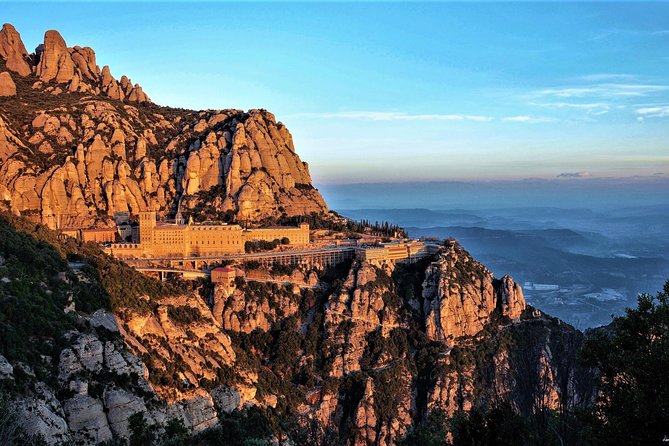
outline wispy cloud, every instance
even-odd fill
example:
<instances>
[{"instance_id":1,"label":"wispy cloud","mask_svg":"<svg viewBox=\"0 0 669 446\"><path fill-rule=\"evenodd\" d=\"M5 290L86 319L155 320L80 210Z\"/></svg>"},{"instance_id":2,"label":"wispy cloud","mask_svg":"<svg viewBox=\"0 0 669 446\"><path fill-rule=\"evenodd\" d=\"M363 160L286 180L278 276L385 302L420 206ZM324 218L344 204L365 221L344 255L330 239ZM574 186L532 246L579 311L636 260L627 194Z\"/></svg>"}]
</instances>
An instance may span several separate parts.
<instances>
[{"instance_id":1,"label":"wispy cloud","mask_svg":"<svg viewBox=\"0 0 669 446\"><path fill-rule=\"evenodd\" d=\"M557 178L585 178L592 177L592 173L591 173L587 171L581 171L579 172L564 172L557 175Z\"/></svg>"},{"instance_id":2,"label":"wispy cloud","mask_svg":"<svg viewBox=\"0 0 669 446\"><path fill-rule=\"evenodd\" d=\"M634 80L639 78L639 76L632 74L610 73L597 73L588 75L578 76L576 79L580 81L591 82L617 81L627 81Z\"/></svg>"},{"instance_id":3,"label":"wispy cloud","mask_svg":"<svg viewBox=\"0 0 669 446\"><path fill-rule=\"evenodd\" d=\"M608 113L611 108L611 104L604 102L585 103L563 102L530 102L529 105L554 109L569 109L582 110L592 115L600 115Z\"/></svg>"},{"instance_id":4,"label":"wispy cloud","mask_svg":"<svg viewBox=\"0 0 669 446\"><path fill-rule=\"evenodd\" d=\"M558 121L554 118L546 117L536 117L530 116L523 115L519 116L511 116L502 118L502 121L509 122L534 123L548 123Z\"/></svg>"},{"instance_id":5,"label":"wispy cloud","mask_svg":"<svg viewBox=\"0 0 669 446\"><path fill-rule=\"evenodd\" d=\"M604 30L595 34L585 40L592 42L608 39L612 37L623 37L636 36L643 37L648 36L655 37L659 36L660 37L669 35L669 30L665 29L657 30L624 29L623 29L611 29L607 30Z\"/></svg>"},{"instance_id":6,"label":"wispy cloud","mask_svg":"<svg viewBox=\"0 0 669 446\"><path fill-rule=\"evenodd\" d=\"M669 105L661 105L663 106L644 107L636 109L636 113L640 119L647 118L662 118L669 117Z\"/></svg>"},{"instance_id":7,"label":"wispy cloud","mask_svg":"<svg viewBox=\"0 0 669 446\"><path fill-rule=\"evenodd\" d=\"M554 122L558 120L549 117L517 116L497 117L485 115L455 114L413 114L402 112L362 111L342 111L340 112L310 113L301 114L301 116L311 117L323 119L346 119L376 121L424 121L487 122L496 121L511 122L540 123Z\"/></svg>"},{"instance_id":8,"label":"wispy cloud","mask_svg":"<svg viewBox=\"0 0 669 446\"><path fill-rule=\"evenodd\" d=\"M401 112L362 111L344 111L340 112L332 112L307 114L310 116L327 119L335 118L338 119L353 119L377 121L470 121L483 122L495 120L493 117L481 115L457 114L412 114Z\"/></svg>"},{"instance_id":9,"label":"wispy cloud","mask_svg":"<svg viewBox=\"0 0 669 446\"><path fill-rule=\"evenodd\" d=\"M567 87L551 88L535 91L532 95L540 97L574 98L593 97L609 98L624 97L641 97L650 95L654 93L669 91L669 86L665 85L644 84L622 83L604 83L589 86Z\"/></svg>"}]
</instances>

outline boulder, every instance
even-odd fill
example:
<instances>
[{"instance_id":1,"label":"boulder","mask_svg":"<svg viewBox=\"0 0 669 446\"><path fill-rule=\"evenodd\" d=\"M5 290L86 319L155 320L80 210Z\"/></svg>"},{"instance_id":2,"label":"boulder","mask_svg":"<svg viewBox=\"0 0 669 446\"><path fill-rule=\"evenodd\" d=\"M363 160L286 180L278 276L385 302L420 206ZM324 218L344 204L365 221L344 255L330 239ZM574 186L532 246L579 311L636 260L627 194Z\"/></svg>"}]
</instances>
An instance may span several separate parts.
<instances>
[{"instance_id":1,"label":"boulder","mask_svg":"<svg viewBox=\"0 0 669 446\"><path fill-rule=\"evenodd\" d=\"M128 419L134 414L140 412L144 413L148 410L142 398L134 394L124 390L118 389L109 390L104 393L104 404L107 411L107 417L111 430L117 435L124 438L129 438Z\"/></svg>"},{"instance_id":2,"label":"boulder","mask_svg":"<svg viewBox=\"0 0 669 446\"><path fill-rule=\"evenodd\" d=\"M16 96L17 92L16 86L9 72L2 72L0 75L0 97Z\"/></svg>"},{"instance_id":3,"label":"boulder","mask_svg":"<svg viewBox=\"0 0 669 446\"><path fill-rule=\"evenodd\" d=\"M20 421L21 426L28 435L40 435L45 439L47 444L51 445L67 443L71 440L71 436L62 406L51 390L47 386L42 383L36 384L34 394L19 399L16 403L17 414Z\"/></svg>"},{"instance_id":4,"label":"boulder","mask_svg":"<svg viewBox=\"0 0 669 446\"><path fill-rule=\"evenodd\" d=\"M13 366L8 362L4 356L0 355L0 380L5 379L13 379Z\"/></svg>"},{"instance_id":5,"label":"boulder","mask_svg":"<svg viewBox=\"0 0 669 446\"><path fill-rule=\"evenodd\" d=\"M216 409L225 413L229 413L240 407L241 399L240 392L232 388L222 386L216 388L211 391L211 395L214 401Z\"/></svg>"}]
</instances>

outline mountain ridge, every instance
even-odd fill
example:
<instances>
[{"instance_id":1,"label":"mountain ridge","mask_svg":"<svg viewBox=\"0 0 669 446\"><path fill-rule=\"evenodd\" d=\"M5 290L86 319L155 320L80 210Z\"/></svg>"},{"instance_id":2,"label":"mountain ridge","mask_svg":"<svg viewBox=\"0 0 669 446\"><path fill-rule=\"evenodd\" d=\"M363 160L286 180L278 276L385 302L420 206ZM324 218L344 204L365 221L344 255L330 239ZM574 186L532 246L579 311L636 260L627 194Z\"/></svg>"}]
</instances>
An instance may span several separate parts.
<instances>
[{"instance_id":1,"label":"mountain ridge","mask_svg":"<svg viewBox=\"0 0 669 446\"><path fill-rule=\"evenodd\" d=\"M270 113L264 110L216 110L194 111L153 105L138 85L133 86L125 76L117 83L106 66L99 70L92 48L68 47L56 31L47 31L44 42L33 55L27 55L19 35L11 25L5 25L0 33L0 71L11 80L16 92L0 99L0 198L8 203L13 212L28 215L52 227L108 225L115 212L138 212L152 208L164 217L174 215L179 207L186 214L194 213L210 219L255 222L309 214L327 215L327 206L320 194L312 185L307 163L301 161L295 150L290 131Z\"/></svg>"}]
</instances>

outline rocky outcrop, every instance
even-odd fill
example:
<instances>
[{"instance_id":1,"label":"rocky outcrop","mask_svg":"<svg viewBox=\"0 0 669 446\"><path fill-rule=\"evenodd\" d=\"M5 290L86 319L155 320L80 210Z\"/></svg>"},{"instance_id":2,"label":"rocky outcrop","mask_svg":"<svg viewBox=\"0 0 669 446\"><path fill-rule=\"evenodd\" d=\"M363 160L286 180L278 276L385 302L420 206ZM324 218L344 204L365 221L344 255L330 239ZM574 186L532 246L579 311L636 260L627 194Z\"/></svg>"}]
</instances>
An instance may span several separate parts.
<instances>
[{"instance_id":1,"label":"rocky outcrop","mask_svg":"<svg viewBox=\"0 0 669 446\"><path fill-rule=\"evenodd\" d=\"M176 418L182 420L185 426L197 432L217 423L217 413L212 396L200 388L175 394L160 386L156 388L165 399L160 399L148 381L150 372L139 357L132 354L121 341L103 341L95 332L83 333L74 331L67 334L66 338L71 346L62 349L58 363L59 394L65 397L56 397L56 391L44 383L38 382L32 390L17 400L16 411L21 425L28 435L42 435L49 445L72 441L76 444L95 444L129 436L129 417L141 411L150 422L164 424L170 419ZM128 337L126 331L110 322L116 319L107 312L100 311L90 318L92 326L102 327L106 325ZM13 379L13 366L0 356L0 380ZM236 401L219 395L222 410L231 410L239 406L239 392ZM182 346L179 350L188 359L188 346ZM197 335L205 339L212 339L205 333L196 329ZM216 355L216 345L211 345L209 355ZM219 363L209 363L209 367L223 365L224 361L219 358ZM140 343L134 338L132 348L142 347ZM233 356L228 361L234 361L234 353L230 350L225 353ZM234 390L229 388L230 395L235 396Z\"/></svg>"},{"instance_id":2,"label":"rocky outcrop","mask_svg":"<svg viewBox=\"0 0 669 446\"><path fill-rule=\"evenodd\" d=\"M0 97L16 96L16 86L13 81L11 75L7 72L0 72Z\"/></svg>"},{"instance_id":3,"label":"rocky outcrop","mask_svg":"<svg viewBox=\"0 0 669 446\"><path fill-rule=\"evenodd\" d=\"M256 330L267 331L277 322L297 314L303 301L308 300L313 294L312 285L304 285L304 276L297 271L292 277L301 276L302 280L293 283L287 275L283 277L288 280L283 281L281 276L273 277L270 282L263 282L263 279L247 279L240 288L230 289L222 285L216 285L213 294L212 313L224 329L235 332L250 333Z\"/></svg>"},{"instance_id":4,"label":"rocky outcrop","mask_svg":"<svg viewBox=\"0 0 669 446\"><path fill-rule=\"evenodd\" d=\"M54 30L50 30L45 33L43 44L37 49L36 54L39 59L39 63L36 68L36 74L43 82L48 82L54 79L58 83L70 82L74 76L74 63L69 53L66 43L60 34Z\"/></svg>"},{"instance_id":5,"label":"rocky outcrop","mask_svg":"<svg viewBox=\"0 0 669 446\"><path fill-rule=\"evenodd\" d=\"M124 325L128 328L122 331L128 345L138 354L152 352L149 366L154 372L167 373L167 380L180 385L157 386L155 391L172 401L183 399L190 399L191 393L189 389L197 387L202 380L216 381L218 368L232 365L235 361L235 355L229 336L222 331L219 323L214 319L210 310L204 302L192 296L181 296L163 300L152 314L127 313L124 317ZM178 316L188 310L189 317Z\"/></svg>"},{"instance_id":6,"label":"rocky outcrop","mask_svg":"<svg viewBox=\"0 0 669 446\"><path fill-rule=\"evenodd\" d=\"M498 310L499 314L514 319L518 319L526 306L521 287L515 283L511 277L505 276L498 286L492 275L484 266L477 262L456 244L452 243L428 268L423 286L422 300L421 304L424 316L427 336L434 340L453 342L459 337L476 335L490 322L494 312Z\"/></svg>"},{"instance_id":7,"label":"rocky outcrop","mask_svg":"<svg viewBox=\"0 0 669 446\"><path fill-rule=\"evenodd\" d=\"M197 122L193 130L202 135L190 146L188 158L180 159L178 166L180 187L186 199L181 203L188 209L197 209L201 199L195 195L209 190L213 187L222 187L225 193L217 196L211 206L219 212L232 212L241 219L255 221L278 215L307 215L313 212L322 213L328 209L321 196L312 186L307 164L300 161L295 152L291 135L282 123L277 122L271 113L261 110L251 110L247 115L234 111L219 112Z\"/></svg>"},{"instance_id":8,"label":"rocky outcrop","mask_svg":"<svg viewBox=\"0 0 669 446\"><path fill-rule=\"evenodd\" d=\"M11 24L4 24L0 32L0 56L5 62L8 69L17 73L21 76L28 76L31 72L31 68L28 62L28 54L19 34Z\"/></svg>"},{"instance_id":9,"label":"rocky outcrop","mask_svg":"<svg viewBox=\"0 0 669 446\"><path fill-rule=\"evenodd\" d=\"M102 71L97 64L95 52L90 48L77 46L68 47L62 36L56 30L50 30L45 33L43 43L38 46L34 54L28 55L20 36L12 25L6 23L0 32L0 56L4 61L7 68L25 78L34 73L37 81L32 87L52 95L58 95L75 92L106 96L112 99L133 103L143 103L151 101L139 84L134 84L124 75L119 82L113 77L107 66Z\"/></svg>"},{"instance_id":10,"label":"rocky outcrop","mask_svg":"<svg viewBox=\"0 0 669 446\"><path fill-rule=\"evenodd\" d=\"M257 110L249 112L207 112L209 118L201 136L194 136L189 126L180 129L157 113L141 114L138 109L127 106L123 109L104 101L89 99L72 106L31 114L29 130L22 134L13 130L0 115L0 156L5 162L0 167L0 182L14 212L35 213L45 224L81 227L93 224L102 214L110 217L116 212L136 213L152 208L168 216L181 199L183 212L191 211L202 217L208 213L213 219L226 212L250 222L283 215L299 215L325 212L327 208L320 194L311 187L308 168L293 151L289 133L270 113ZM46 168L27 155L33 150L43 150L49 159L65 159ZM162 150L155 134L173 135ZM238 131L244 134L244 142L233 143ZM185 156L180 148L192 137Z\"/></svg>"},{"instance_id":11,"label":"rocky outcrop","mask_svg":"<svg viewBox=\"0 0 669 446\"><path fill-rule=\"evenodd\" d=\"M518 319L526 308L526 304L520 284L514 282L513 278L505 274L496 288L498 298L498 302L497 306L502 314L512 319Z\"/></svg>"},{"instance_id":12,"label":"rocky outcrop","mask_svg":"<svg viewBox=\"0 0 669 446\"><path fill-rule=\"evenodd\" d=\"M67 442L72 440L72 434L67 423L65 414L61 403L54 394L53 390L43 383L38 383L33 392L18 399L16 403L17 409L17 415L21 426L29 435L39 435L46 439L48 444L57 444L63 442Z\"/></svg>"},{"instance_id":13,"label":"rocky outcrop","mask_svg":"<svg viewBox=\"0 0 669 446\"><path fill-rule=\"evenodd\" d=\"M527 415L538 409L537 403L553 410L568 401L582 401L582 395L592 395L586 372L572 368L564 355L559 359L549 353L559 348L566 357L574 358L581 334L569 327L547 319L539 312L525 312L526 305L519 287L509 276L498 280L456 243L449 242L434 259L411 265L371 265L367 263L354 263L341 285L329 297L324 307L324 354L326 358L327 383L342 383L334 393L330 384L317 393L308 393L307 400L312 402L299 410L324 426L345 426L338 430L339 439L355 444L392 445L416 420L435 408L443 409L449 415L503 401L509 402ZM407 335L417 327L422 327L419 334Z\"/></svg>"},{"instance_id":14,"label":"rocky outcrop","mask_svg":"<svg viewBox=\"0 0 669 446\"><path fill-rule=\"evenodd\" d=\"M393 291L390 278L392 266L379 267L366 262L354 264L340 290L332 295L325 306L325 325L326 336L332 339L330 355L333 359L331 375L335 377L341 377L353 372L360 370L360 362L367 346L367 335L378 330L386 337L391 330L400 327L398 309L383 298Z\"/></svg>"},{"instance_id":15,"label":"rocky outcrop","mask_svg":"<svg viewBox=\"0 0 669 446\"><path fill-rule=\"evenodd\" d=\"M67 400L63 403L63 408L65 412L68 424L68 428L72 431L74 440L83 443L90 443L95 444L111 440L112 434L107 418L104 412L104 407L101 401L86 395L75 395L74 397Z\"/></svg>"},{"instance_id":16,"label":"rocky outcrop","mask_svg":"<svg viewBox=\"0 0 669 446\"><path fill-rule=\"evenodd\" d=\"M13 377L13 367L7 360L4 356L0 355L0 379L12 379Z\"/></svg>"}]
</instances>

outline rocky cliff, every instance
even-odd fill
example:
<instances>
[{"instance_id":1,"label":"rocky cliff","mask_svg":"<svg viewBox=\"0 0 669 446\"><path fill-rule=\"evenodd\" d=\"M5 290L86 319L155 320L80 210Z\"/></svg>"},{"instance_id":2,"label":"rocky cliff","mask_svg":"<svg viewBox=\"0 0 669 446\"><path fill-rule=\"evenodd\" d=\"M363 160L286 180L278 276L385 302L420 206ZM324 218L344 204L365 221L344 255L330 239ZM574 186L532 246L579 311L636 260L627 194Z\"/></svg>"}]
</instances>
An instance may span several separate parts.
<instances>
[{"instance_id":1,"label":"rocky cliff","mask_svg":"<svg viewBox=\"0 0 669 446\"><path fill-rule=\"evenodd\" d=\"M43 434L49 441L70 440L82 445L129 435L129 417L138 412L157 426L176 418L194 432L213 429L225 414L256 406L279 421L273 435L287 435L299 444L390 445L437 408L451 415L463 410L488 407L504 402L526 415L588 403L593 397L592 372L577 366L576 356L583 334L525 305L521 290L509 276L498 280L454 242L448 242L436 256L410 265L375 264L356 261L326 271L296 267L267 281L259 275L240 270L235 286L172 288L157 284L87 246L60 240L54 233L5 216L0 244L0 297L3 301L2 331L8 334L0 352L0 387L14 393L21 426L30 434ZM26 327L18 313L34 311L32 323Z\"/></svg>"},{"instance_id":2,"label":"rocky cliff","mask_svg":"<svg viewBox=\"0 0 669 446\"><path fill-rule=\"evenodd\" d=\"M499 280L455 243L449 243L435 258L411 265L372 264L356 262L335 272L321 273L318 287L239 280L235 290L217 286L210 304L213 318L230 337L237 356L231 375L220 374L203 382L214 399L223 394L226 410L252 405L271 408L285 416L297 416L297 427L289 434L300 440L307 430L315 441L356 445L391 445L436 407L451 415L460 411L488 407L505 401L524 414L588 403L592 399L591 372L575 365L575 359L582 335L575 329L526 306L520 287L508 276ZM201 369L197 361L183 356L185 368ZM291 277L306 277L314 272L297 269ZM133 326L136 316L130 316L128 324ZM138 336L139 343L153 342Z\"/></svg>"},{"instance_id":3,"label":"rocky cliff","mask_svg":"<svg viewBox=\"0 0 669 446\"><path fill-rule=\"evenodd\" d=\"M151 208L163 215L174 214L180 202L185 213L191 211L201 218L254 221L277 219L281 217L326 212L327 208L318 191L312 187L307 164L299 160L288 129L270 113L263 110L209 110L200 112L162 107L152 104L139 85L133 85L125 75L117 82L106 65L100 70L92 48L68 47L57 31L47 31L43 43L32 54L28 54L17 31L6 23L0 32L0 200L6 201L14 212L30 216L52 227L85 226L107 220L116 212L137 212Z\"/></svg>"}]
</instances>

